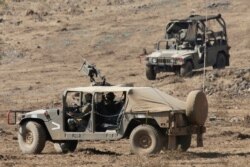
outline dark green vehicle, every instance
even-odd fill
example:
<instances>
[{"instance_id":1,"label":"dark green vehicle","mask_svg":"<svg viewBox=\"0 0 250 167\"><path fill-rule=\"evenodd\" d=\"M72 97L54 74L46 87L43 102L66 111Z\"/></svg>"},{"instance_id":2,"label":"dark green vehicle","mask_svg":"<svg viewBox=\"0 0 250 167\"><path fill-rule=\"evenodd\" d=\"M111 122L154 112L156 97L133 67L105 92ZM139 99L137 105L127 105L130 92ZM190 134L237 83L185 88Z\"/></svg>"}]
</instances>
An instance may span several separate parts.
<instances>
[{"instance_id":1,"label":"dark green vehicle","mask_svg":"<svg viewBox=\"0 0 250 167\"><path fill-rule=\"evenodd\" d=\"M167 25L165 39L160 41L156 45L156 50L152 53L146 56L146 75L147 79L151 80L155 80L157 73L162 72L173 72L181 76L190 76L193 69L199 69L204 67L204 62L206 67L211 66L218 69L225 68L225 66L229 66L229 62L230 58L228 41L225 21L220 14L206 17L198 15L192 15L185 19L177 20L173 20Z\"/></svg>"},{"instance_id":2,"label":"dark green vehicle","mask_svg":"<svg viewBox=\"0 0 250 167\"><path fill-rule=\"evenodd\" d=\"M204 124L206 120L208 111L208 106L206 96L200 91L192 91L189 95L186 102L181 101L157 89L149 87L133 87L111 86L92 86L88 87L82 87L67 89L63 95L63 109L44 109L21 113L14 111L10 111L8 115L8 120L9 124L15 124L19 125L18 136L19 147L23 153L32 154L36 154L41 153L45 146L46 141L50 141L54 143L57 152L73 152L76 148L79 141L106 140L118 140L124 138L129 138L132 152L140 154L145 154L158 153L162 148L171 149L181 148L184 152L190 147L192 134L197 134L197 142L198 146L202 146L202 135L205 131ZM87 102L91 106L87 112L86 108ZM92 98L87 100L87 96Z\"/></svg>"}]
</instances>

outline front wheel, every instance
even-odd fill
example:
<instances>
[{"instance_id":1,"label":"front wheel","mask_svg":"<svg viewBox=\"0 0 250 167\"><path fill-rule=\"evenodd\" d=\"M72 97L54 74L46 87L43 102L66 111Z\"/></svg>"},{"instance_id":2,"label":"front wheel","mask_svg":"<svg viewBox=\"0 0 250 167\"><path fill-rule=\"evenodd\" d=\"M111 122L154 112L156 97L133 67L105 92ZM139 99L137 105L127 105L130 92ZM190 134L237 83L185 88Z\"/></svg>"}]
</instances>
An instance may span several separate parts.
<instances>
[{"instance_id":1,"label":"front wheel","mask_svg":"<svg viewBox=\"0 0 250 167\"><path fill-rule=\"evenodd\" d=\"M186 63L181 66L180 71L180 76L189 77L192 75L192 71L193 67L191 62L189 61L186 62Z\"/></svg>"},{"instance_id":2,"label":"front wheel","mask_svg":"<svg viewBox=\"0 0 250 167\"><path fill-rule=\"evenodd\" d=\"M162 146L161 136L160 132L153 127L149 125L139 125L133 130L130 136L130 142L131 150L133 153L140 154L150 154L157 153L161 150Z\"/></svg>"},{"instance_id":3,"label":"front wheel","mask_svg":"<svg viewBox=\"0 0 250 167\"><path fill-rule=\"evenodd\" d=\"M74 152L77 146L78 142L77 140L69 140L67 141L58 143L54 143L54 147L57 153L63 153Z\"/></svg>"},{"instance_id":4,"label":"front wheel","mask_svg":"<svg viewBox=\"0 0 250 167\"><path fill-rule=\"evenodd\" d=\"M23 123L20 127L18 133L18 140L19 146L22 152L28 154L37 154L41 153L45 146L46 140L46 134L45 130L42 126L42 125L36 122L32 121L30 121Z\"/></svg>"},{"instance_id":5,"label":"front wheel","mask_svg":"<svg viewBox=\"0 0 250 167\"><path fill-rule=\"evenodd\" d=\"M156 78L156 73L154 68L152 67L154 66L146 66L146 76L148 80L155 80Z\"/></svg>"}]
</instances>

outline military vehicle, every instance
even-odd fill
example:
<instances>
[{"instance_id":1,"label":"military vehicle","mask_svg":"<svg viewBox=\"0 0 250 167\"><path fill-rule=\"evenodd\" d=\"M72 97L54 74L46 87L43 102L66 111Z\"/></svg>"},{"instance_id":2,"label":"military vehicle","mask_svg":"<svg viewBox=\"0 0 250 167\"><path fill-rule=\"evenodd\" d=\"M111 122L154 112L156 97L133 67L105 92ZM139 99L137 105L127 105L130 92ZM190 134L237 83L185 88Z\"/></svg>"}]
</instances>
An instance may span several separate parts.
<instances>
[{"instance_id":1,"label":"military vehicle","mask_svg":"<svg viewBox=\"0 0 250 167\"><path fill-rule=\"evenodd\" d=\"M156 50L150 54L146 56L146 75L147 79L151 80L155 80L157 73L162 72L173 72L181 76L191 76L193 68L194 69L204 68L204 63L206 67L211 66L218 69L225 68L225 66L229 66L229 60L230 58L227 34L225 21L220 14L208 16L192 15L185 19L173 20L167 25L166 30L165 39L159 41L156 45Z\"/></svg>"},{"instance_id":2,"label":"military vehicle","mask_svg":"<svg viewBox=\"0 0 250 167\"><path fill-rule=\"evenodd\" d=\"M202 135L206 129L204 125L208 112L208 105L206 97L204 93L200 91L193 91L188 95L186 103L177 99L155 88L147 87L136 87L123 85L115 86L109 86L101 81L101 85L71 88L65 90L62 97L63 105L61 109L43 109L27 112L29 111L10 111L8 114L8 124L18 124L18 141L21 152L29 154L36 154L41 153L45 146L46 141L54 142L55 150L62 153L72 152L77 148L78 141L107 140L117 140L125 138L129 139L132 152L139 154L145 154L158 153L162 148L171 149L178 149L185 151L190 147L192 134L197 134L197 145L202 147L203 143ZM85 63L84 70L92 79L100 73L91 66ZM94 70L97 75L92 75ZM90 106L87 111L85 106Z\"/></svg>"}]
</instances>

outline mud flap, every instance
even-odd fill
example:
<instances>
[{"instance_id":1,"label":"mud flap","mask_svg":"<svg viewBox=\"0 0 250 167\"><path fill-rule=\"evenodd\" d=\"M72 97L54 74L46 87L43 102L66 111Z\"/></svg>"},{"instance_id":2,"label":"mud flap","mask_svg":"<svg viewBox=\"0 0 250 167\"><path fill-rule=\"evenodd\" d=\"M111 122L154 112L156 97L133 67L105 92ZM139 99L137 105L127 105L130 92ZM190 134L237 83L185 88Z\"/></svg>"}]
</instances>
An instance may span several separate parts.
<instances>
[{"instance_id":1,"label":"mud flap","mask_svg":"<svg viewBox=\"0 0 250 167\"><path fill-rule=\"evenodd\" d=\"M197 141L197 147L203 147L203 137L202 133L198 133L200 134L197 134L197 139L196 137Z\"/></svg>"},{"instance_id":2,"label":"mud flap","mask_svg":"<svg viewBox=\"0 0 250 167\"><path fill-rule=\"evenodd\" d=\"M174 135L169 135L168 138L168 149L171 150L175 150L177 146L176 145L176 136Z\"/></svg>"}]
</instances>

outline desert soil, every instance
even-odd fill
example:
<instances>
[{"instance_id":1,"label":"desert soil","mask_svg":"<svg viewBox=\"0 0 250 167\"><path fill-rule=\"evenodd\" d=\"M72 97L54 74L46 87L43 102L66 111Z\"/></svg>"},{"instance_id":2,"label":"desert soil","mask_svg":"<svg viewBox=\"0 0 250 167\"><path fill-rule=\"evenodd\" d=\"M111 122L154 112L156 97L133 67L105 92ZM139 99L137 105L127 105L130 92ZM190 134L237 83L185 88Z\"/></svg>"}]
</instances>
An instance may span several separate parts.
<instances>
[{"instance_id":1,"label":"desert soil","mask_svg":"<svg viewBox=\"0 0 250 167\"><path fill-rule=\"evenodd\" d=\"M248 166L250 162L250 119L248 119L250 104L250 4L249 0L208 0L206 5L204 0L193 1L189 0L178 1L174 0L73 0L0 0L0 133L0 166L29 166L123 166ZM6 114L8 110L15 110L49 108L54 104L61 105L61 96L64 89L69 87L84 86L89 86L89 79L78 71L81 65L82 56L90 62L95 63L110 83L116 84L125 83L132 83L136 86L153 86L183 100L191 90L202 88L203 75L201 70L196 71L191 78L181 78L170 73L158 74L156 81L148 81L145 76L145 65L139 61L138 57L142 52L142 48L147 48L148 52L153 52L153 43L164 37L165 26L170 19L187 17L193 11L203 16L207 10L208 14L216 14L221 13L226 21L231 55L230 66L223 70L217 71L207 67L205 89L209 103L209 115L206 123L207 131L204 137L204 147L197 149L194 136L190 149L184 153L172 151L165 151L155 155L141 156L131 154L128 140L123 140L112 142L81 142L75 153L58 154L54 151L52 143L48 142L42 154L36 155L28 155L22 154L18 147L16 127L7 125Z\"/></svg>"}]
</instances>

